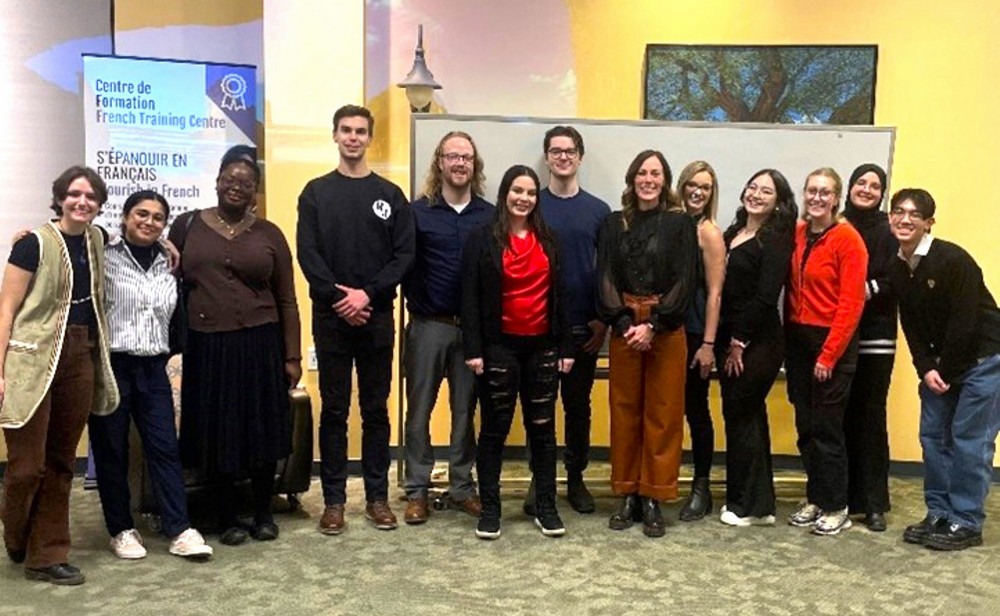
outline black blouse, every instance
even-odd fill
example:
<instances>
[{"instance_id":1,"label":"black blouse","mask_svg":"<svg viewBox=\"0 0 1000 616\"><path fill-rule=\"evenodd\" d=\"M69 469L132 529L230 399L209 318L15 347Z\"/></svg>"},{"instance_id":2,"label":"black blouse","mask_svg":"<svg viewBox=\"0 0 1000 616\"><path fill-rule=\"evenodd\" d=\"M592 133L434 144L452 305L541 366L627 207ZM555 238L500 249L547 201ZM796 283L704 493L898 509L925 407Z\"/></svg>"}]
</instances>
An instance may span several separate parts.
<instances>
[{"instance_id":1,"label":"black blouse","mask_svg":"<svg viewBox=\"0 0 1000 616\"><path fill-rule=\"evenodd\" d=\"M633 324L634 314L624 303L623 294L646 295L660 295L659 304L653 309L650 322L656 331L676 330L684 324L691 297L696 284L696 262L699 257L696 228L691 217L682 212L636 211L626 231L622 211L614 212L605 221L600 234L598 250L598 305L600 317L621 335Z\"/></svg>"},{"instance_id":2,"label":"black blouse","mask_svg":"<svg viewBox=\"0 0 1000 616\"><path fill-rule=\"evenodd\" d=\"M794 244L791 235L775 235L762 243L756 237L728 250L725 282L723 287L720 331L726 338L720 341L726 346L732 337L746 344L759 339L781 326L778 306L782 290L787 278Z\"/></svg>"}]
</instances>

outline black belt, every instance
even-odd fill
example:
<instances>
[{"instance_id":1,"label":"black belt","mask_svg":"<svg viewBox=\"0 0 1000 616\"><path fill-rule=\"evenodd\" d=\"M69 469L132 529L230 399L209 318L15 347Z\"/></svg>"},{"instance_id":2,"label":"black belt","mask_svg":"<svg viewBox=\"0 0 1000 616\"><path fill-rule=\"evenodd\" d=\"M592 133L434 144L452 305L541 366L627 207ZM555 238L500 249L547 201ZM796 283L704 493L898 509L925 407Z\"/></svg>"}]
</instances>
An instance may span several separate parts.
<instances>
[{"instance_id":1,"label":"black belt","mask_svg":"<svg viewBox=\"0 0 1000 616\"><path fill-rule=\"evenodd\" d=\"M414 315L416 319L423 319L442 323L458 327L461 325L460 317L452 315Z\"/></svg>"}]
</instances>

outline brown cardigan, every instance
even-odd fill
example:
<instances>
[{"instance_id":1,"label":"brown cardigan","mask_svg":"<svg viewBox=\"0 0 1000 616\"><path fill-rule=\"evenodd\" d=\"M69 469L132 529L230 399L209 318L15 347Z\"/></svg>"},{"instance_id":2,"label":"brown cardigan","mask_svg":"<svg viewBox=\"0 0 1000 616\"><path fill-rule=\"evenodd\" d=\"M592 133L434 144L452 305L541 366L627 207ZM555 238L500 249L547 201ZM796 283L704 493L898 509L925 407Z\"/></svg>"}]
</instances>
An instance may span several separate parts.
<instances>
[{"instance_id":1,"label":"brown cardigan","mask_svg":"<svg viewBox=\"0 0 1000 616\"><path fill-rule=\"evenodd\" d=\"M282 328L286 361L301 359L300 323L295 292L290 249L280 229L269 221L258 219L247 229L231 239L226 239L210 228L199 216L195 215L183 243L181 267L188 294L189 328L202 333L226 332L276 322ZM176 221L169 234L172 240L183 231L184 221Z\"/></svg>"}]
</instances>

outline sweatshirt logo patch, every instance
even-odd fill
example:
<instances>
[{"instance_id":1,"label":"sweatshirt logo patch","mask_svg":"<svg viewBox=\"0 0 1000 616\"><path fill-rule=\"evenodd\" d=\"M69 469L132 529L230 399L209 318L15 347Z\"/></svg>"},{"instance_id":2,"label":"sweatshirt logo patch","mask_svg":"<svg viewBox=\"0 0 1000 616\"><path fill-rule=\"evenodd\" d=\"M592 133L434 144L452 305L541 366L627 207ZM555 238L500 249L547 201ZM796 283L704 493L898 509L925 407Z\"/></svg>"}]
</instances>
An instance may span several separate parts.
<instances>
[{"instance_id":1,"label":"sweatshirt logo patch","mask_svg":"<svg viewBox=\"0 0 1000 616\"><path fill-rule=\"evenodd\" d=\"M927 282L928 287L931 289L933 289L935 287L936 283L937 282L933 279L928 279Z\"/></svg>"},{"instance_id":2,"label":"sweatshirt logo patch","mask_svg":"<svg viewBox=\"0 0 1000 616\"><path fill-rule=\"evenodd\" d=\"M387 201L379 199L372 204L372 209L376 216L383 220L387 220L391 214L391 207Z\"/></svg>"}]
</instances>

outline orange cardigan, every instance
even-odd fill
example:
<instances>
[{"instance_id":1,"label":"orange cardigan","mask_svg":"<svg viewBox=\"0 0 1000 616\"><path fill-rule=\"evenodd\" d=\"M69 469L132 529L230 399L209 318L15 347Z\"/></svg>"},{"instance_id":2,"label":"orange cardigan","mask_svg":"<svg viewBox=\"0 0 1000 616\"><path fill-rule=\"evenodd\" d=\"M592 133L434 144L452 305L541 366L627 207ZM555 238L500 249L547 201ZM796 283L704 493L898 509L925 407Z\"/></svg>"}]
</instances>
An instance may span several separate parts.
<instances>
[{"instance_id":1,"label":"orange cardigan","mask_svg":"<svg viewBox=\"0 0 1000 616\"><path fill-rule=\"evenodd\" d=\"M785 315L786 322L830 328L817 362L832 369L846 350L860 321L865 301L865 287L868 257L864 242L853 226L845 222L836 223L823 234L806 254L808 222L799 221L796 230L796 242L786 294Z\"/></svg>"}]
</instances>

